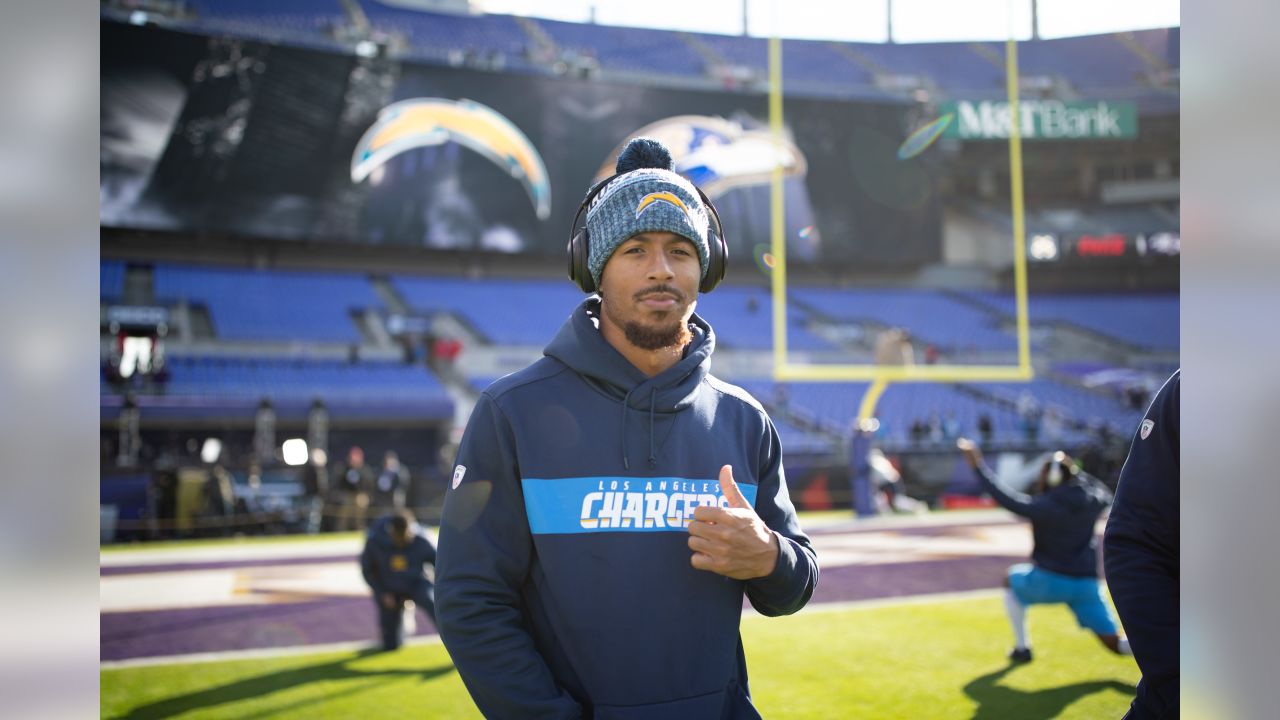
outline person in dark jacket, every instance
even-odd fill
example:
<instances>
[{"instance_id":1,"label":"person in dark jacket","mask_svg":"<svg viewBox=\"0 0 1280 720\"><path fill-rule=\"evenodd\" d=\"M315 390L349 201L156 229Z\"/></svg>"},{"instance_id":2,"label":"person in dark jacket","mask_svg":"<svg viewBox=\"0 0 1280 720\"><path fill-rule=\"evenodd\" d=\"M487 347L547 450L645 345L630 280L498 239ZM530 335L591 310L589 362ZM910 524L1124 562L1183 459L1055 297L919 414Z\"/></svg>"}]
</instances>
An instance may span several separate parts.
<instances>
[{"instance_id":1,"label":"person in dark jacket","mask_svg":"<svg viewBox=\"0 0 1280 720\"><path fill-rule=\"evenodd\" d=\"M1011 566L1005 579L1005 606L1015 637L1015 645L1008 658L1015 662L1030 662L1032 655L1025 614L1026 606L1033 604L1064 603L1070 607L1081 627L1091 630L1110 651L1123 655L1132 654L1127 639L1121 636L1117 619L1104 597L1098 571L1098 558L1095 526L1101 514L1112 502L1112 494L1101 482L1078 469L1070 457L1059 451L1043 464L1034 484L1035 497L1015 491L999 482L983 461L981 452L973 441L962 438L956 443L985 490L1004 508L1031 521L1034 545L1030 563L1022 563Z\"/></svg>"},{"instance_id":2,"label":"person in dark jacket","mask_svg":"<svg viewBox=\"0 0 1280 720\"><path fill-rule=\"evenodd\" d=\"M349 448L346 465L339 467L332 477L330 490L336 510L336 529L340 531L366 530L368 524L366 519L369 503L369 492L373 483L373 476L370 470L365 464L364 452L358 445Z\"/></svg>"},{"instance_id":3,"label":"person in dark jacket","mask_svg":"<svg viewBox=\"0 0 1280 720\"><path fill-rule=\"evenodd\" d=\"M1114 504L1104 535L1105 574L1120 618L1133 646L1133 654L1143 674L1134 700L1125 718L1136 720L1179 717L1179 614L1180 430L1180 369L1167 380L1152 402L1132 439L1130 451L1121 471Z\"/></svg>"},{"instance_id":4,"label":"person in dark jacket","mask_svg":"<svg viewBox=\"0 0 1280 720\"><path fill-rule=\"evenodd\" d=\"M383 649L393 650L402 645L405 633L404 618L416 608L421 608L435 625L436 621L434 585L424 571L427 565L435 565L437 556L436 548L408 510L377 519L369 529L361 558L361 568L365 580L372 590L380 624Z\"/></svg>"},{"instance_id":5,"label":"person in dark jacket","mask_svg":"<svg viewBox=\"0 0 1280 720\"><path fill-rule=\"evenodd\" d=\"M698 291L709 292L722 274L725 251L709 204L695 187L672 171L667 149L651 139L635 139L619 157L618 174L594 187L582 205L587 227L571 241L572 276L586 292L599 292L578 305L536 363L492 384L477 401L461 442L443 509L438 570L438 609L442 639L479 710L489 718L755 718L739 628L744 594L756 610L768 616L792 614L809 602L819 571L811 541L800 528L785 480L779 435L761 405L746 392L709 374L716 335L694 311Z\"/></svg>"},{"instance_id":6,"label":"person in dark jacket","mask_svg":"<svg viewBox=\"0 0 1280 720\"><path fill-rule=\"evenodd\" d=\"M397 453L389 450L385 453L382 467L374 480L370 504L374 511L380 514L392 513L405 508L410 481L410 472L400 463Z\"/></svg>"}]
</instances>

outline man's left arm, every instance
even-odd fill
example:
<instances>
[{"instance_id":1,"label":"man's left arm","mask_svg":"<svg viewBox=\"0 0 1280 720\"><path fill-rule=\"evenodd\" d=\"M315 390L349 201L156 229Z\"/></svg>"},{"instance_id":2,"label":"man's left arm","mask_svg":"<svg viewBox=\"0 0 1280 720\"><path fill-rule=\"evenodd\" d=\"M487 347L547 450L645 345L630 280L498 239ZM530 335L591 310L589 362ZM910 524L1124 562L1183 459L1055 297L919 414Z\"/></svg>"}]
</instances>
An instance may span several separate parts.
<instances>
[{"instance_id":1,"label":"man's left arm","mask_svg":"<svg viewBox=\"0 0 1280 720\"><path fill-rule=\"evenodd\" d=\"M794 613L807 604L816 586L819 568L811 541L801 529L788 493L781 461L781 447L775 430L770 426L770 443L757 475L757 494L754 508L745 499L733 478L731 465L722 467L719 478L722 492L729 501L729 509L705 505L696 509L694 521L689 526L689 546L694 552L691 562L694 567L745 581L747 595L753 607L764 616L776 616Z\"/></svg>"}]
</instances>

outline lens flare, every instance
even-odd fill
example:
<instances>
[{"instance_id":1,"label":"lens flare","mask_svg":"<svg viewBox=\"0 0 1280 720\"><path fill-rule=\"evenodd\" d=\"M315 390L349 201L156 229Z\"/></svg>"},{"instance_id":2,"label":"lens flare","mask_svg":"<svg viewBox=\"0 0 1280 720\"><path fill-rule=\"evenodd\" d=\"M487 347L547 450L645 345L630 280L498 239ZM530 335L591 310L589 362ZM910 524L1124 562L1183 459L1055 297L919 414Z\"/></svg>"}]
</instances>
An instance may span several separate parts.
<instances>
[{"instance_id":1,"label":"lens flare","mask_svg":"<svg viewBox=\"0 0 1280 720\"><path fill-rule=\"evenodd\" d=\"M776 264L775 258L770 251L770 246L767 244L757 244L754 249L753 254L756 265L761 272L767 275L772 271Z\"/></svg>"},{"instance_id":2,"label":"lens flare","mask_svg":"<svg viewBox=\"0 0 1280 720\"><path fill-rule=\"evenodd\" d=\"M898 148L897 157L901 160L910 159L922 153L937 140L954 119L954 113L948 113L922 126L909 135Z\"/></svg>"}]
</instances>

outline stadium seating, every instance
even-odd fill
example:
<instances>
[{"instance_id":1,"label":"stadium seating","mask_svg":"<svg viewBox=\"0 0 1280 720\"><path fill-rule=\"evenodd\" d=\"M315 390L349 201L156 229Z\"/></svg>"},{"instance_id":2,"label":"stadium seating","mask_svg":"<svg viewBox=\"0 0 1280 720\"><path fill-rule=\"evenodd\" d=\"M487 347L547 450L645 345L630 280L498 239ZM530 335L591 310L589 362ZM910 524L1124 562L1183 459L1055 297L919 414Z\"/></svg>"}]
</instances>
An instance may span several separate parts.
<instances>
[{"instance_id":1,"label":"stadium seating","mask_svg":"<svg viewBox=\"0 0 1280 720\"><path fill-rule=\"evenodd\" d=\"M536 280L472 280L455 277L394 277L392 283L411 308L420 313L447 311L468 322L477 333L487 340L496 344L541 347L550 341L573 309L585 296L568 281Z\"/></svg>"},{"instance_id":2,"label":"stadium seating","mask_svg":"<svg viewBox=\"0 0 1280 720\"><path fill-rule=\"evenodd\" d=\"M782 43L783 73L783 84L788 94L868 100L896 100L892 93L879 89L872 72L835 48L841 44L823 41L788 40Z\"/></svg>"},{"instance_id":3,"label":"stadium seating","mask_svg":"<svg viewBox=\"0 0 1280 720\"><path fill-rule=\"evenodd\" d=\"M941 420L950 416L957 420L961 434L975 435L978 418L984 413L992 419L996 442L1011 442L1021 439L1019 420L1015 410L975 394L962 392L954 386L928 383L903 383L891 385L877 403L876 415L881 423L880 436L887 442L897 444L909 442L909 427L916 420L927 422L936 415ZM832 432L842 434L850 432L867 387L867 383L788 383L780 385L765 380L739 383L759 399L772 406L775 418L792 414L816 423ZM785 394L785 410L778 399Z\"/></svg>"},{"instance_id":4,"label":"stadium seating","mask_svg":"<svg viewBox=\"0 0 1280 720\"><path fill-rule=\"evenodd\" d=\"M889 97L876 87L875 69L891 75L917 76L939 87L946 96L983 99L1004 97L1004 46L998 42L881 43L786 40L783 44L783 79L793 95ZM1178 93L1173 87L1152 87L1151 76L1180 63L1180 33L1176 28L1020 42L1017 47L1022 74L1064 78L1084 97L1136 101L1144 112L1167 113L1178 110ZM764 38L704 33L681 34L670 31L532 19L560 49L596 59L603 70L710 80L712 57L753 71L759 80L767 77L767 42ZM434 62L454 62L458 53L501 56L504 68L547 72L527 56L533 40L513 15L458 15L396 7L374 0L357 0L375 31L402 33L408 40L407 56ZM189 4L205 29L276 40L336 45L328 29L350 22L339 0L291 0L266 4L245 0L192 0ZM706 58L695 46L710 52ZM850 55L866 58L858 63Z\"/></svg>"},{"instance_id":5,"label":"stadium seating","mask_svg":"<svg viewBox=\"0 0 1280 720\"><path fill-rule=\"evenodd\" d=\"M889 444L909 443L909 427L917 420L927 423L936 416L939 421L954 417L961 435L976 436L979 417L985 413L992 421L994 443L1021 443L1025 438L1024 425L1017 411L1017 404L1023 393L1029 393L1041 411L1053 409L1062 421L1056 440L1070 446L1078 446L1089 441L1092 430L1104 424L1116 431L1135 428L1143 412L1129 408L1113 397L1046 379L1037 379L1027 383L985 383L957 384L911 383L891 384L877 404L876 415L881 423L880 437ZM772 383L765 380L738 383L771 407L775 421L793 415L837 433L849 433L867 388L866 383ZM1047 425L1041 420L1041 437L1048 439Z\"/></svg>"},{"instance_id":6,"label":"stadium seating","mask_svg":"<svg viewBox=\"0 0 1280 720\"><path fill-rule=\"evenodd\" d=\"M1031 295L1028 309L1031 323L1066 323L1103 335L1112 341L1147 350L1176 350L1179 345L1179 298L1177 294L1133 295L1105 294L1083 295ZM1014 313L1014 300L1013 295L975 292L967 296L995 311L1012 317Z\"/></svg>"},{"instance_id":7,"label":"stadium seating","mask_svg":"<svg viewBox=\"0 0 1280 720\"><path fill-rule=\"evenodd\" d=\"M1091 391L1047 379L1036 378L1028 383L976 383L971 386L986 392L1008 404L1014 404L1023 393L1030 393L1043 411L1052 408L1067 419L1093 426L1104 423L1127 428L1135 427L1143 411L1124 406L1117 397Z\"/></svg>"},{"instance_id":8,"label":"stadium seating","mask_svg":"<svg viewBox=\"0 0 1280 720\"><path fill-rule=\"evenodd\" d=\"M411 308L418 312L447 311L467 320L476 331L488 341L501 345L543 346L553 337L575 306L585 297L568 282L557 280L474 280L444 277L397 277L392 281ZM772 305L768 292L760 288L721 286L712 293L700 296L697 312L714 326L720 347L765 350L772 347L771 321ZM807 331L802 324L803 312L790 308L789 342L793 348L803 350L837 350L836 346ZM749 310L749 298L756 298L756 311ZM513 313L511 308L523 308L521 313Z\"/></svg>"},{"instance_id":9,"label":"stadium seating","mask_svg":"<svg viewBox=\"0 0 1280 720\"><path fill-rule=\"evenodd\" d=\"M530 38L512 15L467 16L423 11L390 6L373 0L360 0L360 5L374 28L385 31L398 31L407 36L410 46L407 53L412 57L437 60L447 59L450 51L472 52L482 55L500 53L505 67L522 66Z\"/></svg>"},{"instance_id":10,"label":"stadium seating","mask_svg":"<svg viewBox=\"0 0 1280 720\"><path fill-rule=\"evenodd\" d=\"M821 288L796 288L792 293L793 298L838 320L848 322L871 322L908 330L917 341L917 346L926 341L946 350L1012 351L1016 349L1016 336L1000 330L991 314L959 302L939 292L930 290L864 290Z\"/></svg>"},{"instance_id":11,"label":"stadium seating","mask_svg":"<svg viewBox=\"0 0 1280 720\"><path fill-rule=\"evenodd\" d=\"M312 45L339 47L332 39L330 30L347 22L346 14L340 0L282 0L266 3L250 0L189 0L186 5L196 13L197 27L270 40L284 40Z\"/></svg>"},{"instance_id":12,"label":"stadium seating","mask_svg":"<svg viewBox=\"0 0 1280 720\"><path fill-rule=\"evenodd\" d=\"M853 43L852 47L889 73L929 77L948 93L971 99L980 99L997 94L1002 95L1004 88L1004 69L1002 64L994 62L983 56L968 43L949 42L945 43L897 44ZM1003 48L991 43L992 52L1003 58Z\"/></svg>"},{"instance_id":13,"label":"stadium seating","mask_svg":"<svg viewBox=\"0 0 1280 720\"><path fill-rule=\"evenodd\" d=\"M1141 85L1145 76L1151 69L1140 56L1127 48L1112 34L1054 39L1020 43L1018 47L1019 71L1028 75L1057 75L1065 78L1081 91L1101 87L1133 87Z\"/></svg>"},{"instance_id":14,"label":"stadium seating","mask_svg":"<svg viewBox=\"0 0 1280 720\"><path fill-rule=\"evenodd\" d=\"M226 340L359 342L360 336L350 311L380 304L368 281L361 275L334 273L231 269L158 264L154 272L155 294L159 302L185 301L207 306L217 337Z\"/></svg>"},{"instance_id":15,"label":"stadium seating","mask_svg":"<svg viewBox=\"0 0 1280 720\"><path fill-rule=\"evenodd\" d=\"M1170 67L1175 68L1180 67L1180 28L1174 27L1136 31L1129 34L1134 41L1152 56Z\"/></svg>"},{"instance_id":16,"label":"stadium seating","mask_svg":"<svg viewBox=\"0 0 1280 720\"><path fill-rule=\"evenodd\" d=\"M100 261L100 298L105 301L117 301L123 298L126 270L126 265L123 261L104 260Z\"/></svg>"},{"instance_id":17,"label":"stadium seating","mask_svg":"<svg viewBox=\"0 0 1280 720\"><path fill-rule=\"evenodd\" d=\"M184 356L169 356L166 362L169 379L160 390L138 394L138 402L149 417L169 414L202 415L214 410L249 412L265 397L282 410L296 412L306 408L316 398L323 399L333 415L410 416L424 418L451 418L452 402L444 388L425 367L393 362L314 360L288 358ZM103 382L102 395L113 396L117 393ZM119 403L104 397L104 410Z\"/></svg>"},{"instance_id":18,"label":"stadium seating","mask_svg":"<svg viewBox=\"0 0 1280 720\"><path fill-rule=\"evenodd\" d=\"M869 97L888 97L876 89L873 77L867 69L834 48L840 43L788 39L781 42L783 83L788 93ZM768 41L762 38L708 34L692 34L693 38L730 64L752 70L758 79L768 78Z\"/></svg>"},{"instance_id":19,"label":"stadium seating","mask_svg":"<svg viewBox=\"0 0 1280 720\"><path fill-rule=\"evenodd\" d=\"M772 421L777 431L783 448L784 456L793 458L803 454L822 454L830 452L833 448L833 443L824 436L802 429L779 417L771 416Z\"/></svg>"},{"instance_id":20,"label":"stadium seating","mask_svg":"<svg viewBox=\"0 0 1280 720\"><path fill-rule=\"evenodd\" d=\"M718 346L740 349L767 351L773 348L772 319L773 308L771 292L764 288L721 285L712 293L699 296L697 312L712 325L716 333ZM802 309L788 304L788 347L795 350L810 351L836 351L838 347L808 330L804 324L808 314Z\"/></svg>"},{"instance_id":21,"label":"stadium seating","mask_svg":"<svg viewBox=\"0 0 1280 720\"><path fill-rule=\"evenodd\" d=\"M172 376L165 391L169 394L267 397L337 398L380 397L431 398L442 392L440 384L425 368L396 362L350 362L338 360L315 360L203 357L170 357L167 364Z\"/></svg>"},{"instance_id":22,"label":"stadium seating","mask_svg":"<svg viewBox=\"0 0 1280 720\"><path fill-rule=\"evenodd\" d=\"M602 69L626 72L639 72L683 76L700 76L704 67L703 59L675 33L668 31L542 20L537 20L539 24L562 50L569 50L594 57Z\"/></svg>"},{"instance_id":23,"label":"stadium seating","mask_svg":"<svg viewBox=\"0 0 1280 720\"><path fill-rule=\"evenodd\" d=\"M752 69L763 77L767 77L768 65L767 40L763 38L722 35L718 34L697 33L691 35L695 40L704 44L730 64Z\"/></svg>"}]
</instances>

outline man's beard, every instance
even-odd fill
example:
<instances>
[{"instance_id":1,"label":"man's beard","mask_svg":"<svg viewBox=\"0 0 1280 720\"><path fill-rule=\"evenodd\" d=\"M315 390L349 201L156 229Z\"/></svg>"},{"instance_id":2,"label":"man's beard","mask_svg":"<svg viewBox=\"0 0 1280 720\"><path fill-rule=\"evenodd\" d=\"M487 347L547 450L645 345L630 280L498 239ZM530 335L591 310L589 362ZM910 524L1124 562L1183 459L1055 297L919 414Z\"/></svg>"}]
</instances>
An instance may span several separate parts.
<instances>
[{"instance_id":1,"label":"man's beard","mask_svg":"<svg viewBox=\"0 0 1280 720\"><path fill-rule=\"evenodd\" d=\"M688 343L692 340L692 334L686 323L677 319L672 325L664 327L649 327L635 321L628 321L623 326L625 337L631 344L643 349L651 351L658 350L669 347L681 347Z\"/></svg>"},{"instance_id":2,"label":"man's beard","mask_svg":"<svg viewBox=\"0 0 1280 720\"><path fill-rule=\"evenodd\" d=\"M674 317L669 325L653 327L634 320L625 320L615 315L610 304L606 301L603 308L615 325L621 327L628 342L636 347L649 351L653 351L671 347L682 347L692 341L692 334L684 318L673 312ZM635 293L634 299L639 300L645 296L657 292L667 292L683 300L685 295L678 290L667 285L658 285Z\"/></svg>"}]
</instances>

